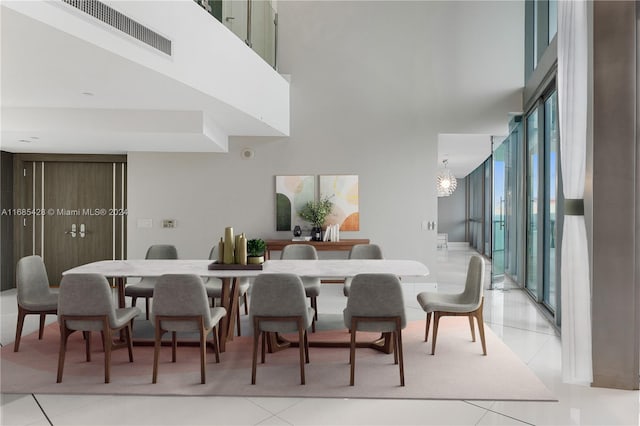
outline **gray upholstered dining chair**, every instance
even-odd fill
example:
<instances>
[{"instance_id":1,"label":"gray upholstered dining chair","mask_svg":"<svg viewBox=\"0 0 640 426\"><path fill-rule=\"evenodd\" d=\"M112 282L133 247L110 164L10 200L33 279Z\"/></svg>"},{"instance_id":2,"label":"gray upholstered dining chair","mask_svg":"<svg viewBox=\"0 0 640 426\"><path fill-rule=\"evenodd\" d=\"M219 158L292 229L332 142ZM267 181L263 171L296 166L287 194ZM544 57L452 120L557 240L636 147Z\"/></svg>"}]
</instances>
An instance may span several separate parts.
<instances>
[{"instance_id":1,"label":"gray upholstered dining chair","mask_svg":"<svg viewBox=\"0 0 640 426\"><path fill-rule=\"evenodd\" d=\"M317 260L318 258L317 252L314 246L307 244L291 244L284 247L281 253L281 260ZM314 310L314 316L312 326L312 332L315 332L315 323L318 317L317 306L317 297L319 296L321 287L321 282L320 278L310 277L301 277L304 286L306 297L310 298L310 302L311 306Z\"/></svg>"},{"instance_id":2,"label":"gray upholstered dining chair","mask_svg":"<svg viewBox=\"0 0 640 426\"><path fill-rule=\"evenodd\" d=\"M39 339L41 340L43 336L46 314L56 314L58 306L58 293L49 287L49 281L45 266L41 257L37 255L22 257L17 264L16 276L17 296L18 314L14 347L14 351L18 352L25 318L26 315L36 314L40 316L39 329Z\"/></svg>"},{"instance_id":3,"label":"gray upholstered dining chair","mask_svg":"<svg viewBox=\"0 0 640 426\"><path fill-rule=\"evenodd\" d=\"M244 305L245 315L248 315L248 291L250 287L250 282L248 277L242 277L238 278L233 278L237 281L235 283L238 287L238 300L239 304L238 309L236 312L236 327L238 336L241 336L241 332L240 313L239 306ZM215 300L221 298L222 292L222 282L220 279L213 277L203 277L203 280L208 297L212 300L212 307L215 303ZM209 260L213 260L217 259L218 246L214 246L211 250L209 256Z\"/></svg>"},{"instance_id":4,"label":"gray upholstered dining chair","mask_svg":"<svg viewBox=\"0 0 640 426\"><path fill-rule=\"evenodd\" d=\"M62 380L68 336L77 331L83 331L85 335L86 355L87 362L91 361L91 331L101 331L104 350L104 361L105 383L110 383L110 373L111 353L112 349L127 347L129 354L129 361L133 363L132 336L132 326L134 318L142 312L136 307L116 309L113 302L111 288L106 278L99 274L67 274L62 279L59 291L58 319L60 326L60 347L57 380L59 384ZM125 342L115 344L113 333L125 329Z\"/></svg>"},{"instance_id":5,"label":"gray upholstered dining chair","mask_svg":"<svg viewBox=\"0 0 640 426\"><path fill-rule=\"evenodd\" d=\"M250 319L253 325L254 338L253 343L252 384L256 384L257 356L259 338L262 337L262 344L261 363L265 362L266 345L267 333L277 333L298 332L299 338L300 364L300 372L301 384L305 384L305 377L304 364L309 362L308 340L307 331L313 320L314 310L306 305L304 286L302 280L295 274L273 273L275 274L260 274L254 281L252 291L252 301L250 309Z\"/></svg>"},{"instance_id":6,"label":"gray upholstered dining chair","mask_svg":"<svg viewBox=\"0 0 640 426\"><path fill-rule=\"evenodd\" d=\"M383 259L382 250L378 245L374 244L355 244L351 249L348 258L351 259ZM343 290L343 294L347 297L349 296L352 277L346 277L345 280Z\"/></svg>"},{"instance_id":7,"label":"gray upholstered dining chair","mask_svg":"<svg viewBox=\"0 0 640 426\"><path fill-rule=\"evenodd\" d=\"M127 285L125 288L125 296L130 296L132 299L132 306L136 307L137 298L141 297L145 299L145 307L146 311L145 315L147 320L149 319L150 307L149 299L153 296L154 287L156 282L156 277L143 277L139 282ZM145 259L178 259L178 256L176 247L172 245L153 245L148 248Z\"/></svg>"},{"instance_id":8,"label":"gray upholstered dining chair","mask_svg":"<svg viewBox=\"0 0 640 426\"><path fill-rule=\"evenodd\" d=\"M468 316L472 337L472 341L476 341L473 318L476 318L484 356L487 354L484 330L483 313L483 292L485 265L483 257L473 254L469 262L464 290L460 293L451 294L432 292L422 292L417 295L417 299L422 308L426 313L425 343L428 339L428 335L432 312L434 316L432 338L432 355L435 354L436 343L439 321L442 316Z\"/></svg>"},{"instance_id":9,"label":"gray upholstered dining chair","mask_svg":"<svg viewBox=\"0 0 640 426\"><path fill-rule=\"evenodd\" d=\"M177 332L198 332L200 346L201 384L206 383L205 367L206 363L206 337L212 331L212 341L215 351L216 363L220 361L219 351L218 330L219 321L226 315L226 310L221 307L211 308L201 276L189 274L167 274L158 278L153 295L154 299L152 317L155 327L155 343L153 373L152 382L157 383L159 357L162 335L167 332L172 332L172 362L176 362L177 342Z\"/></svg>"},{"instance_id":10,"label":"gray upholstered dining chair","mask_svg":"<svg viewBox=\"0 0 640 426\"><path fill-rule=\"evenodd\" d=\"M402 331L406 326L406 314L401 285L398 277L392 274L358 274L353 279L347 305L343 313L345 326L351 330L350 361L351 370L350 377L350 385L354 386L355 370L355 360L356 338L357 331L391 333L394 351L394 363L399 365L401 387L405 385L402 340Z\"/></svg>"}]
</instances>

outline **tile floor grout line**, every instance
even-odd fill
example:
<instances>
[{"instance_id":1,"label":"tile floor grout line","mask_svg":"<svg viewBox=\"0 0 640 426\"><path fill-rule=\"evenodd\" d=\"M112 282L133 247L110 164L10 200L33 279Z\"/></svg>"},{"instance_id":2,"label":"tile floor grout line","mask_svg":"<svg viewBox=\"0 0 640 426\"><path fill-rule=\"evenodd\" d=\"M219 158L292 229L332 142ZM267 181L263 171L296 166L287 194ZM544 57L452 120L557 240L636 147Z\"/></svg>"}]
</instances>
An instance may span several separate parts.
<instances>
[{"instance_id":1,"label":"tile floor grout line","mask_svg":"<svg viewBox=\"0 0 640 426\"><path fill-rule=\"evenodd\" d=\"M275 413L259 404L251 399L254 397L246 397L245 399L253 404L258 407L273 415L273 416L277 416L284 411L289 409L297 405L302 402L303 399L300 399L288 407L281 410Z\"/></svg>"},{"instance_id":2,"label":"tile floor grout line","mask_svg":"<svg viewBox=\"0 0 640 426\"><path fill-rule=\"evenodd\" d=\"M272 415L272 416L265 419L258 423L254 424L255 426L259 426L263 424L267 421L275 418L289 425L294 426L294 424L287 421L280 417L276 415Z\"/></svg>"},{"instance_id":3,"label":"tile floor grout line","mask_svg":"<svg viewBox=\"0 0 640 426\"><path fill-rule=\"evenodd\" d=\"M490 321L488 321L484 320L485 325L491 325L491 324L508 328L516 330L525 331L552 337L561 337L554 333L550 334L552 333L549 333L537 330L533 330L525 328L513 326L514 325L509 325L502 323Z\"/></svg>"},{"instance_id":4,"label":"tile floor grout line","mask_svg":"<svg viewBox=\"0 0 640 426\"><path fill-rule=\"evenodd\" d=\"M50 426L53 426L53 424L43 408L39 402L35 394L31 394L34 400L40 409L42 413L46 419Z\"/></svg>"},{"instance_id":5,"label":"tile floor grout line","mask_svg":"<svg viewBox=\"0 0 640 426\"><path fill-rule=\"evenodd\" d=\"M491 408L486 408L476 404L467 400L462 400L462 402L466 403L475 407L480 408L486 410L486 411L476 424L477 425L489 412L518 421L519 422L526 425L535 426L534 424L528 422L512 416L504 414L494 410ZM492 406L498 401L492 400L493 403Z\"/></svg>"}]
</instances>

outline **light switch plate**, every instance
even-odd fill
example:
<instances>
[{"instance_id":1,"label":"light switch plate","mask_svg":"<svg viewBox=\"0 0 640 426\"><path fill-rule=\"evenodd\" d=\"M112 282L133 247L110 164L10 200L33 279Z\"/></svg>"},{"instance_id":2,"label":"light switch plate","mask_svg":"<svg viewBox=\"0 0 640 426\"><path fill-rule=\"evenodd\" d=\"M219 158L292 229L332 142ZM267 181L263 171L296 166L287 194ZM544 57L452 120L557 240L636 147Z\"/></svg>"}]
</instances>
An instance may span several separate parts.
<instances>
[{"instance_id":1,"label":"light switch plate","mask_svg":"<svg viewBox=\"0 0 640 426\"><path fill-rule=\"evenodd\" d=\"M172 219L164 219L162 223L162 227L165 228L175 228L176 226L176 220Z\"/></svg>"}]
</instances>

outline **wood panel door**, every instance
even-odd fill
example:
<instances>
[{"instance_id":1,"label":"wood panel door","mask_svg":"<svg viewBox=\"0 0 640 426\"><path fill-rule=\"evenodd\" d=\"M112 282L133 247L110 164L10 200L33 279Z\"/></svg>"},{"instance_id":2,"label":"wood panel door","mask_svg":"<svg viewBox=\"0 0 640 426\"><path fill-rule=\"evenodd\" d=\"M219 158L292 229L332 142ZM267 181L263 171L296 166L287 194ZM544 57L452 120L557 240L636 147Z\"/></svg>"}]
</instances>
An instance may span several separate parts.
<instances>
[{"instance_id":1,"label":"wood panel door","mask_svg":"<svg viewBox=\"0 0 640 426\"><path fill-rule=\"evenodd\" d=\"M124 185L126 172L126 167L124 163L93 161L89 162L67 161L36 161L25 162L23 171L25 182L24 199L35 213L30 216L25 216L22 221L22 249L20 255L38 254L43 257L47 270L51 286L57 286L64 271L76 266L100 260L123 259L125 255L126 206Z\"/></svg>"}]
</instances>

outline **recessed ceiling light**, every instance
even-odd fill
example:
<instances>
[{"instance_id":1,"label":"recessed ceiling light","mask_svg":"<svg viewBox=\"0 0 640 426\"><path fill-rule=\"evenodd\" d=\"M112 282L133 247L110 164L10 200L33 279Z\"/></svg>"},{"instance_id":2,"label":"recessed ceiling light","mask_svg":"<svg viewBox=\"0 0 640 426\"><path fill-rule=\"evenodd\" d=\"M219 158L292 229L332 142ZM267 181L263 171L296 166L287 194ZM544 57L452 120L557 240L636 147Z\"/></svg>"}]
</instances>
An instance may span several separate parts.
<instances>
[{"instance_id":1,"label":"recessed ceiling light","mask_svg":"<svg viewBox=\"0 0 640 426\"><path fill-rule=\"evenodd\" d=\"M41 139L39 137L35 136L31 136L28 138L35 140Z\"/></svg>"},{"instance_id":2,"label":"recessed ceiling light","mask_svg":"<svg viewBox=\"0 0 640 426\"><path fill-rule=\"evenodd\" d=\"M94 96L94 93L90 92L82 92L83 95L88 96Z\"/></svg>"},{"instance_id":3,"label":"recessed ceiling light","mask_svg":"<svg viewBox=\"0 0 640 426\"><path fill-rule=\"evenodd\" d=\"M18 142L25 143L30 143L33 141L31 140L25 139L22 139L18 140Z\"/></svg>"}]
</instances>

